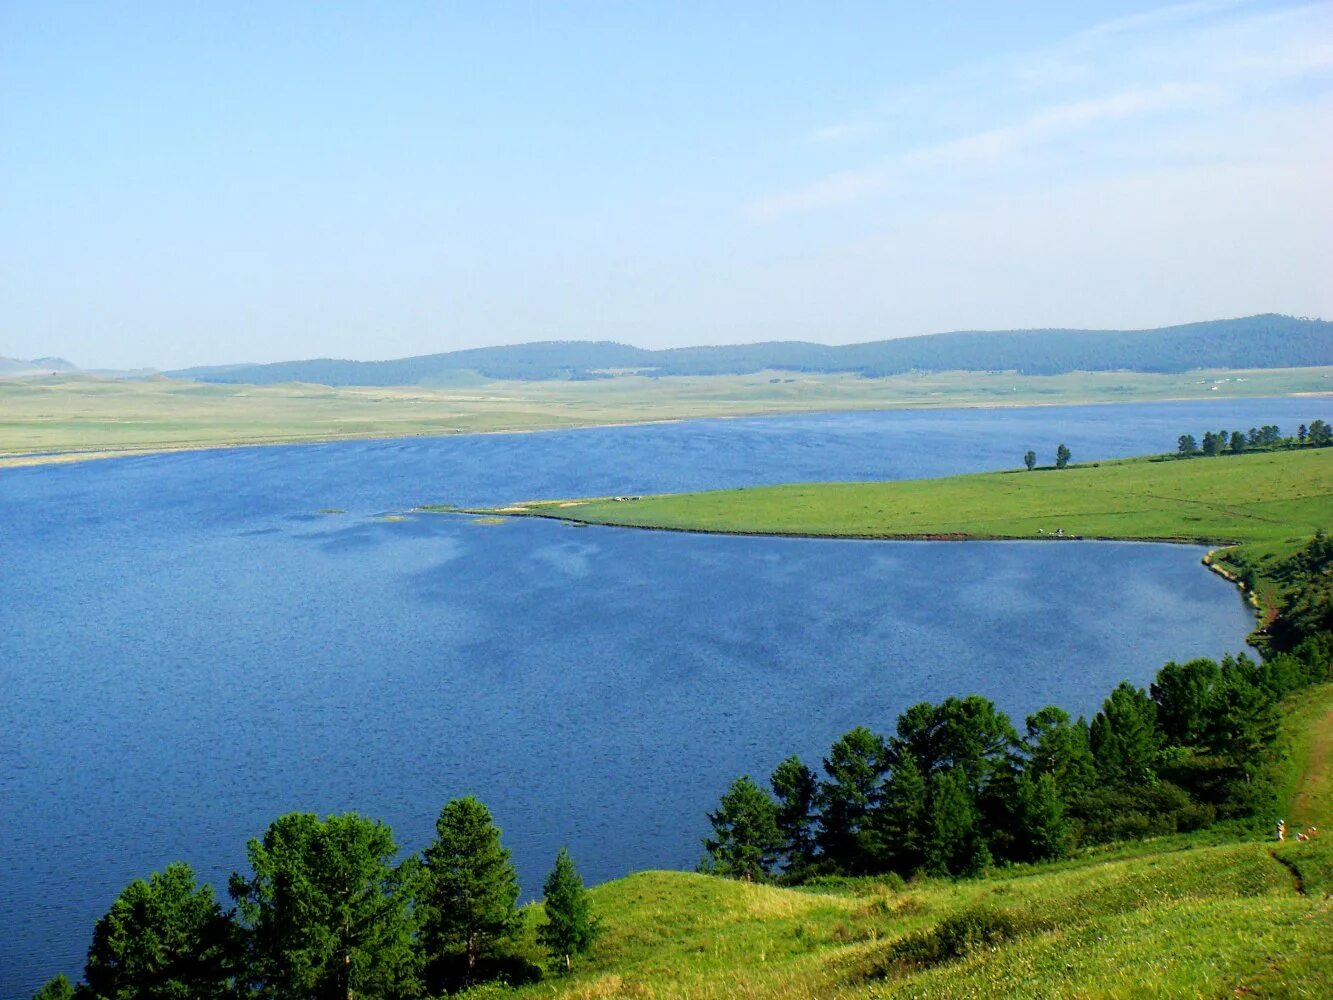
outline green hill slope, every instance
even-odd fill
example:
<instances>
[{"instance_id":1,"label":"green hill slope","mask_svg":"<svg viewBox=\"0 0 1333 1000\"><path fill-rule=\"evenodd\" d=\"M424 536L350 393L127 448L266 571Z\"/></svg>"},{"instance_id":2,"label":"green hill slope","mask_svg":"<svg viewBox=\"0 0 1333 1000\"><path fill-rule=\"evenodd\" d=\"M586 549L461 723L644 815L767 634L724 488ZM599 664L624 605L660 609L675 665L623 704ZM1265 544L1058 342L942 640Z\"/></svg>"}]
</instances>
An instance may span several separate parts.
<instances>
[{"instance_id":1,"label":"green hill slope","mask_svg":"<svg viewBox=\"0 0 1333 1000\"><path fill-rule=\"evenodd\" d=\"M476 995L582 998L973 997L1323 997L1333 994L1333 843L1318 837L1308 843L1216 843L1228 834L1216 830L1106 848L1063 863L1001 870L983 878L962 881L859 879L824 887L788 889L678 872L642 872L591 890L605 932L571 978L550 978L515 992L482 986ZM1293 780L1293 795L1309 804L1289 813L1291 830L1333 822L1330 759L1318 749L1333 739L1333 683L1294 695L1285 707L1286 737L1302 770ZM527 909L529 955L541 959L531 933L540 917L540 906Z\"/></svg>"},{"instance_id":2,"label":"green hill slope","mask_svg":"<svg viewBox=\"0 0 1333 1000\"><path fill-rule=\"evenodd\" d=\"M1274 849L1258 844L1162 849L1133 858L1085 861L955 883L928 881L901 886L865 880L835 891L781 889L677 872L643 872L593 890L594 905L608 930L571 979L549 979L517 995L573 997L1033 997L1327 996L1333 985L1333 919L1328 892L1333 850L1317 841Z\"/></svg>"}]
</instances>

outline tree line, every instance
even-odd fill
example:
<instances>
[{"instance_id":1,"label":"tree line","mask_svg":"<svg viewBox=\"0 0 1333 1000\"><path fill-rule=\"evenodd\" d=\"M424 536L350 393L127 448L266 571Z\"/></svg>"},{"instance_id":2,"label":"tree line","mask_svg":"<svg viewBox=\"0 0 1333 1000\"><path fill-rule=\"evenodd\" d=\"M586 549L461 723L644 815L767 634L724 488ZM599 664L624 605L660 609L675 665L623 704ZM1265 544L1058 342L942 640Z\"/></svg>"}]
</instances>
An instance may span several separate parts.
<instances>
[{"instance_id":1,"label":"tree line","mask_svg":"<svg viewBox=\"0 0 1333 1000\"><path fill-rule=\"evenodd\" d=\"M1229 432L1225 430L1203 432L1201 440L1188 432L1178 437L1176 454L1180 457L1213 456L1225 454L1239 454L1247 451L1266 450L1311 446L1324 447L1333 444L1333 430L1327 422L1316 419L1307 425L1301 424L1293 437L1284 437L1277 425L1266 425L1246 431L1234 430Z\"/></svg>"},{"instance_id":2,"label":"tree line","mask_svg":"<svg viewBox=\"0 0 1333 1000\"><path fill-rule=\"evenodd\" d=\"M1114 689L1090 722L1051 705L1025 718L1023 733L990 701L977 695L912 706L898 717L894 732L886 736L858 726L834 742L818 773L794 755L781 761L764 788L747 775L734 780L709 819L702 870L744 879L801 882L823 876L882 874L970 876L994 864L1058 860L1083 845L1196 829L1220 819L1250 820L1270 816L1278 800L1274 781L1281 698L1306 686L1333 679L1333 632L1329 632L1329 595L1324 587L1321 608L1308 622L1321 630L1290 637L1289 647L1257 662L1246 655L1164 664L1146 691L1125 681ZM1321 534L1293 558L1326 583L1333 565L1333 547Z\"/></svg>"},{"instance_id":3,"label":"tree line","mask_svg":"<svg viewBox=\"0 0 1333 1000\"><path fill-rule=\"evenodd\" d=\"M358 997L410 1000L490 979L525 981L541 978L541 970L512 950L522 924L517 875L488 809L475 798L465 797L446 803L436 823L436 837L422 853L398 861L399 849L387 824L353 813L320 817L305 812L283 815L247 845L248 875L232 874L228 890L235 907L225 911L209 885L199 885L190 866L179 862L129 885L95 926L81 984L73 986L63 974L45 984L34 1000L124 1000L141 997L199 1000L347 1000ZM544 885L545 918L537 933L556 970L569 971L574 957L587 951L599 930L582 881L568 852L562 848Z\"/></svg>"}]
</instances>

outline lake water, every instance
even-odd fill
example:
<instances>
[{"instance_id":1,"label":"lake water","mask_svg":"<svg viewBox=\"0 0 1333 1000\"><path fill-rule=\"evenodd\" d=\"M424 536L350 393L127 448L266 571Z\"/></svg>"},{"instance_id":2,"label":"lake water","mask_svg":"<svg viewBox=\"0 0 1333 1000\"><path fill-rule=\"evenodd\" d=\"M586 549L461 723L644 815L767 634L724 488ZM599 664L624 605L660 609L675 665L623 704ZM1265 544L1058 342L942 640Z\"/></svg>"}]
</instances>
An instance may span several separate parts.
<instances>
[{"instance_id":1,"label":"lake water","mask_svg":"<svg viewBox=\"0 0 1333 1000\"><path fill-rule=\"evenodd\" d=\"M244 866L244 842L286 810L361 811L388 821L406 849L422 848L446 799L474 792L496 813L528 893L537 889L560 844L568 844L588 881L601 881L640 868L694 866L708 811L734 775L762 776L793 750L814 764L836 736L859 723L885 730L915 701L979 691L1017 717L1048 702L1088 714L1122 677L1144 684L1164 660L1239 650L1252 621L1231 587L1200 567L1197 547L1109 543L898 543L764 539L653 533L522 520L487 527L460 516L379 517L430 502L485 504L540 497L668 491L805 480L901 478L1016 466L1028 446L1046 460L1064 440L1079 461L1170 449L1180 432L1326 419L1323 400L1255 400L1099 407L836 414L572 431L197 452L0 472L0 998L25 997L54 972L79 973L93 924L126 882L184 858L224 893L226 873Z\"/></svg>"}]
</instances>

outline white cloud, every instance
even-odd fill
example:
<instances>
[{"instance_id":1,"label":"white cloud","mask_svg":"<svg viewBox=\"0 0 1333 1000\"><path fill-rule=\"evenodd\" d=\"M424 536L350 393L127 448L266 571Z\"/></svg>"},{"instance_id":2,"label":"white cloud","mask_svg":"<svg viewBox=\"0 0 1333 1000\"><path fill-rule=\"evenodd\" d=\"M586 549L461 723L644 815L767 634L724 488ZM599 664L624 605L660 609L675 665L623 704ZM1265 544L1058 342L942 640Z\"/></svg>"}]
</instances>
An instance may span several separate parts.
<instances>
[{"instance_id":1,"label":"white cloud","mask_svg":"<svg viewBox=\"0 0 1333 1000\"><path fill-rule=\"evenodd\" d=\"M885 134L905 136L904 120L974 120L979 128L882 152L875 158L749 202L744 213L753 220L765 221L901 194L908 201L918 192L937 191L949 182L964 183L979 170L997 170L1039 152L1066 168L1106 171L1107 142L1120 146L1109 159L1123 159L1123 169L1145 169L1144 157L1171 147L1159 135L1166 128L1203 122L1214 132L1232 129L1234 156L1247 156L1247 133L1230 124L1258 109L1276 113L1310 99L1310 91L1327 88L1333 64L1333 4L1300 5L1258 12L1234 0L1208 0L1174 5L1095 25L1045 49L972 68L951 78L893 95L885 103L899 127ZM834 140L845 125L810 132ZM858 135L871 134L873 121L859 118ZM1084 146L1089 150L1089 161L1078 164ZM1176 143L1171 155L1189 156Z\"/></svg>"}]
</instances>

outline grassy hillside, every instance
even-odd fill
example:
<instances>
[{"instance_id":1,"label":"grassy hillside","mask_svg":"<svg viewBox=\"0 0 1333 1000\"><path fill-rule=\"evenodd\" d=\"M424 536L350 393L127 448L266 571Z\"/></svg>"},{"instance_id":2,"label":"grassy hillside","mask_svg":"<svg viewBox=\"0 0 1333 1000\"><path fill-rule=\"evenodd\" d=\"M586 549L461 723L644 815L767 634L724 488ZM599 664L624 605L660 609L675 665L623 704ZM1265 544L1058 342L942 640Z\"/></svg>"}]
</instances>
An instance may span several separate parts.
<instances>
[{"instance_id":1,"label":"grassy hillside","mask_svg":"<svg viewBox=\"0 0 1333 1000\"><path fill-rule=\"evenodd\" d=\"M93 456L109 452L378 437L526 430L688 418L905 407L1024 405L1196 398L1220 399L1330 392L1333 387L1333 367L1288 370L1196 372L1180 375L1112 373L1027 377L1006 373L951 372L871 379L848 375L800 375L769 373L746 376L649 378L634 375L599 381L472 381L439 388L332 388L316 385L222 385L167 380L117 381L80 376L0 382L0 465L33 462L15 455L78 451Z\"/></svg>"},{"instance_id":2,"label":"grassy hillside","mask_svg":"<svg viewBox=\"0 0 1333 1000\"><path fill-rule=\"evenodd\" d=\"M593 889L594 906L607 931L571 978L551 978L512 994L490 986L477 994L581 998L942 997L1325 997L1333 992L1333 839L1300 843L1216 843L1226 833L1217 830L1095 850L1065 863L1000 870L984 878L960 881L851 879L828 887L786 889L676 872L643 872ZM1333 739L1333 684L1293 695L1284 712L1286 736L1300 769L1293 777L1295 803L1287 814L1292 831L1310 824L1333 827L1333 759L1318 748ZM534 962L541 958L532 935L541 907L529 907L527 953Z\"/></svg>"},{"instance_id":3,"label":"grassy hillside","mask_svg":"<svg viewBox=\"0 0 1333 1000\"><path fill-rule=\"evenodd\" d=\"M1289 865L1316 873L1309 884L1326 886L1333 850L1318 842L1286 846L1277 861L1265 845L1250 844L1178 850L1113 861L1090 860L1049 870L1011 873L960 883L925 881L899 888L867 881L838 891L779 889L681 873L643 873L594 889L594 903L608 930L575 976L516 991L516 996L750 998L899 997L1162 997L1250 995L1324 997L1333 986L1333 923L1328 896L1320 889L1298 891ZM965 921L992 934L986 943L950 948ZM923 945L943 945L944 955L923 960L911 957Z\"/></svg>"},{"instance_id":4,"label":"grassy hillside","mask_svg":"<svg viewBox=\"0 0 1333 1000\"><path fill-rule=\"evenodd\" d=\"M1064 329L946 333L843 346L790 342L651 350L610 342L544 342L474 349L386 361L365 362L325 359L188 369L170 374L207 381L261 384L300 381L334 385L430 385L461 371L490 379L600 379L625 370L675 376L752 374L769 369L815 373L851 372L872 378L921 371L1012 371L1036 375L1094 371L1183 372L1199 368L1267 368L1327 365L1333 358L1333 323L1268 314L1140 331L1099 331Z\"/></svg>"}]
</instances>

